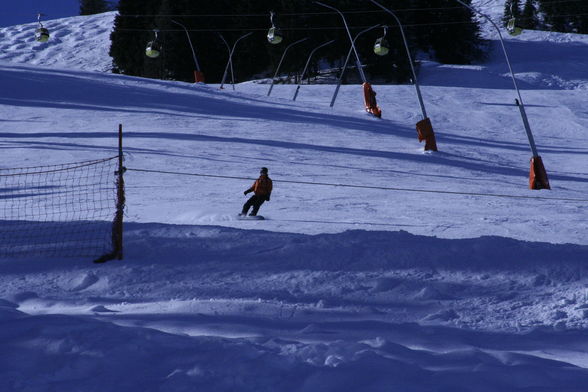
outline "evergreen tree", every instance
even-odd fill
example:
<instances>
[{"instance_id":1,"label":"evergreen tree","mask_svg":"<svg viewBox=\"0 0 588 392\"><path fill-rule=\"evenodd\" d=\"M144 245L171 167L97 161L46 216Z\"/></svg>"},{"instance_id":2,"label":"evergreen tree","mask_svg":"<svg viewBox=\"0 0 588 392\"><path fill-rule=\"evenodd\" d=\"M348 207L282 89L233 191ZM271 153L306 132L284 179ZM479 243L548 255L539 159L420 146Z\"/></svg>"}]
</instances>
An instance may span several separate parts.
<instances>
[{"instance_id":1,"label":"evergreen tree","mask_svg":"<svg viewBox=\"0 0 588 392\"><path fill-rule=\"evenodd\" d=\"M545 15L544 19L547 27L550 31L566 32L568 31L567 23L564 11L567 8L565 3L557 4L552 1L539 0L540 8Z\"/></svg>"},{"instance_id":2,"label":"evergreen tree","mask_svg":"<svg viewBox=\"0 0 588 392\"><path fill-rule=\"evenodd\" d=\"M588 34L588 2L582 2L584 3L577 2L575 10L574 8L574 13L576 16L577 21L576 22L577 33L582 34Z\"/></svg>"},{"instance_id":3,"label":"evergreen tree","mask_svg":"<svg viewBox=\"0 0 588 392\"><path fill-rule=\"evenodd\" d=\"M521 21L519 26L523 28L532 30L537 28L538 26L537 13L537 9L535 5L535 0L526 0L523 8Z\"/></svg>"},{"instance_id":4,"label":"evergreen tree","mask_svg":"<svg viewBox=\"0 0 588 392\"><path fill-rule=\"evenodd\" d=\"M576 1L556 2L544 0L538 0L539 4L539 11L543 14L546 28L552 31L579 33L583 34L588 33L588 2L584 1Z\"/></svg>"},{"instance_id":5,"label":"evergreen tree","mask_svg":"<svg viewBox=\"0 0 588 392\"><path fill-rule=\"evenodd\" d=\"M414 2L418 18L415 22L417 29L418 42L421 49L429 52L432 58L442 63L468 64L484 57L482 46L483 42L480 36L480 30L474 14L470 9L459 4L452 0L421 0ZM467 5L471 4L471 0L463 0Z\"/></svg>"},{"instance_id":6,"label":"evergreen tree","mask_svg":"<svg viewBox=\"0 0 588 392\"><path fill-rule=\"evenodd\" d=\"M253 34L239 42L233 61L237 81L272 76L286 47L297 40L304 38L308 40L289 49L280 73L296 76L301 72L312 49L329 40L336 39L335 43L323 48L313 56L310 70L341 66L350 48L350 41L339 14L326 8L318 6L311 0L261 0L251 1L219 0L204 2L195 2L191 0L121 0L112 38L111 54L116 70L127 74L166 78L193 82L195 65L189 42L193 44L199 65L209 83L220 83L228 60L228 51L219 34L223 36L231 47L238 38L249 31ZM479 28L471 11L451 0L379 0L382 4L395 12L403 25L413 59L418 51L429 52L432 58L441 62L469 63L482 57ZM364 33L355 43L368 80L402 82L412 77L404 43L395 19L387 13L370 3L351 0L333 0L328 2L344 13L353 37L371 25L388 25L386 38L391 46L388 56L377 56L373 50L374 41L383 35L383 27ZM159 28L163 51L159 59L148 59L144 53L146 43L153 38L153 28ZM275 25L283 31L284 41L277 45L271 45L265 36L271 26L270 11L276 11ZM347 74L355 83L359 82L353 56ZM172 21L181 23L188 31L188 38L185 30Z\"/></svg>"},{"instance_id":7,"label":"evergreen tree","mask_svg":"<svg viewBox=\"0 0 588 392\"><path fill-rule=\"evenodd\" d=\"M157 77L161 77L161 72L155 72L153 63L159 65L161 61L160 59L155 60L145 57L145 48L148 42L154 39L154 34L152 30L156 27L153 15L159 11L161 0L144 0L139 2L134 0L120 0L118 7L118 14L115 18L114 25L114 29L111 35L111 42L110 55L113 59L114 72L118 72L129 75ZM146 74L146 70L151 72Z\"/></svg>"},{"instance_id":8,"label":"evergreen tree","mask_svg":"<svg viewBox=\"0 0 588 392\"><path fill-rule=\"evenodd\" d=\"M369 25L382 24L386 26L386 30L379 28L367 34L363 40L361 54L366 60L367 68L370 78L379 81L398 83L406 82L412 78L412 74L400 27L394 17L379 8L370 8L369 11L379 11L370 15L370 21ZM409 26L414 23L413 14L407 10L418 6L413 1L393 0L380 3L392 11L401 22L403 30L408 42L408 47L414 60L418 46L415 37L416 30ZM380 38L386 39L390 50L386 56L377 56L373 50L375 42ZM363 21L356 17L355 23L361 25Z\"/></svg>"},{"instance_id":9,"label":"evergreen tree","mask_svg":"<svg viewBox=\"0 0 588 392\"><path fill-rule=\"evenodd\" d=\"M194 82L194 72L196 68L196 61L205 76L205 80L210 83L217 83L221 81L224 69L228 60L228 51L219 34L223 35L231 47L234 42L235 37L245 33L232 23L233 13L230 0L217 0L213 2L195 2L188 0L163 0L157 25L163 30L166 54L164 68L169 78L182 81ZM236 56L232 59L236 65Z\"/></svg>"},{"instance_id":10,"label":"evergreen tree","mask_svg":"<svg viewBox=\"0 0 588 392\"><path fill-rule=\"evenodd\" d=\"M574 14L577 16L577 33L582 34L588 34L588 2L584 1L585 2L579 2L575 4Z\"/></svg>"},{"instance_id":11,"label":"evergreen tree","mask_svg":"<svg viewBox=\"0 0 588 392\"><path fill-rule=\"evenodd\" d=\"M107 0L80 0L80 15L89 15L101 13L105 12L110 11L110 6Z\"/></svg>"}]
</instances>

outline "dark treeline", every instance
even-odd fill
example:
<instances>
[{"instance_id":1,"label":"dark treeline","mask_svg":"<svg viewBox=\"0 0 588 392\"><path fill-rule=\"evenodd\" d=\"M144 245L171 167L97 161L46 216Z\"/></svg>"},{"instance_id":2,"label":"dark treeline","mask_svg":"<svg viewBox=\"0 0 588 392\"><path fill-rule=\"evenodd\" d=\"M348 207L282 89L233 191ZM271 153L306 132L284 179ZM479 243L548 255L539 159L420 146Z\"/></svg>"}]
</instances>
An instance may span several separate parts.
<instances>
[{"instance_id":1,"label":"dark treeline","mask_svg":"<svg viewBox=\"0 0 588 392\"><path fill-rule=\"evenodd\" d=\"M282 72L294 75L302 71L308 55L313 48L331 39L336 39L335 43L320 50L313 58L312 71L316 72L320 68L336 68L341 66L351 45L339 15L308 0L252 0L246 1L226 0L204 1L182 0L120 0L112 38L111 56L114 60L114 70L125 74L177 80L193 81L194 61L185 31L171 20L184 24L196 51L198 62L208 82L220 82L228 59L228 51L219 34L231 45L246 32L254 33L240 42L233 58L237 81L271 76L286 46L298 39L309 37L309 41L291 48L282 67ZM482 58L484 54L478 25L471 11L452 0L380 0L382 4L394 11L405 27L405 31L412 54L423 53L440 62L466 64ZM393 83L410 80L410 68L398 26L392 17L368 1L346 0L323 0L344 12L353 35L366 28L377 24L388 25L386 38L391 46L388 56L378 56L373 51L374 41L385 33L383 28L374 29L362 35L356 43L369 80ZM265 37L270 26L270 10L276 13L275 24L283 31L284 41L277 45L270 44ZM145 57L146 43L154 39L153 29L160 30L158 36L163 48L162 55L156 59ZM353 71L346 74L354 77L358 73Z\"/></svg>"},{"instance_id":2,"label":"dark treeline","mask_svg":"<svg viewBox=\"0 0 588 392\"><path fill-rule=\"evenodd\" d=\"M534 29L560 32L588 34L588 0L506 0L505 5L503 21L506 27L509 19L514 18L517 20L517 26L527 29Z\"/></svg>"}]
</instances>

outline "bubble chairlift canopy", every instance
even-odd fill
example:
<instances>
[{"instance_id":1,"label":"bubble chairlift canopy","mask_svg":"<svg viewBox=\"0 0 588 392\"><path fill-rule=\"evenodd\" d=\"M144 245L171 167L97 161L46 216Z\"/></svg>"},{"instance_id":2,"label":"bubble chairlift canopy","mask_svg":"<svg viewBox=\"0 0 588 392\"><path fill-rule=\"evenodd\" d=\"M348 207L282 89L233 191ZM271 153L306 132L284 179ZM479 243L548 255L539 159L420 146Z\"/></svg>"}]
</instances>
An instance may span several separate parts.
<instances>
[{"instance_id":1,"label":"bubble chairlift canopy","mask_svg":"<svg viewBox=\"0 0 588 392\"><path fill-rule=\"evenodd\" d=\"M514 16L513 9L514 3L510 3L510 14L512 17L508 20L506 28L509 34L513 36L516 36L521 34L522 32L522 28L516 26L516 19Z\"/></svg>"},{"instance_id":2,"label":"bubble chairlift canopy","mask_svg":"<svg viewBox=\"0 0 588 392\"><path fill-rule=\"evenodd\" d=\"M516 19L514 18L512 18L508 20L507 27L506 27L509 34L513 36L517 36L521 34L523 30L521 27L516 26Z\"/></svg>"},{"instance_id":3,"label":"bubble chairlift canopy","mask_svg":"<svg viewBox=\"0 0 588 392\"><path fill-rule=\"evenodd\" d=\"M275 14L272 10L270 13L270 19L272 26L268 31L267 35L267 39L269 43L273 44L277 44L281 43L283 39L283 35L280 29L276 27L274 23L274 18Z\"/></svg>"},{"instance_id":4,"label":"bubble chairlift canopy","mask_svg":"<svg viewBox=\"0 0 588 392\"><path fill-rule=\"evenodd\" d=\"M41 27L36 30L35 35L36 41L41 42L46 42L49 40L50 36L48 29L44 28L45 27Z\"/></svg>"},{"instance_id":5,"label":"bubble chairlift canopy","mask_svg":"<svg viewBox=\"0 0 588 392\"><path fill-rule=\"evenodd\" d=\"M35 37L36 41L41 42L47 42L49 40L50 36L48 29L43 26L40 20L42 14L38 13L38 19L39 27L35 32Z\"/></svg>"},{"instance_id":6,"label":"bubble chairlift canopy","mask_svg":"<svg viewBox=\"0 0 588 392\"><path fill-rule=\"evenodd\" d=\"M390 46L387 40L386 41L387 28L388 27L384 26L384 35L376 40L373 50L374 50L374 53L380 56L384 56L388 54L390 50Z\"/></svg>"},{"instance_id":7,"label":"bubble chairlift canopy","mask_svg":"<svg viewBox=\"0 0 588 392\"><path fill-rule=\"evenodd\" d=\"M155 35L155 39L147 44L145 51L146 56L151 58L155 58L159 57L160 54L162 49L162 46L158 39L158 31L154 30Z\"/></svg>"}]
</instances>

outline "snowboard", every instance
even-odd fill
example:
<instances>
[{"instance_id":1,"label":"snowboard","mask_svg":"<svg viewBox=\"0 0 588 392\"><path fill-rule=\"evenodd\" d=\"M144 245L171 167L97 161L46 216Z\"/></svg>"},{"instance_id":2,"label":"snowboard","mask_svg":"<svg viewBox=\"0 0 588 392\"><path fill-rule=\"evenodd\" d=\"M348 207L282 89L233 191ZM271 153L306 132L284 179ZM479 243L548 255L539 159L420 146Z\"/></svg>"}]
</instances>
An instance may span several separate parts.
<instances>
[{"instance_id":1,"label":"snowboard","mask_svg":"<svg viewBox=\"0 0 588 392\"><path fill-rule=\"evenodd\" d=\"M260 215L255 216L243 215L237 215L237 219L242 220L262 220L266 219L262 216Z\"/></svg>"}]
</instances>

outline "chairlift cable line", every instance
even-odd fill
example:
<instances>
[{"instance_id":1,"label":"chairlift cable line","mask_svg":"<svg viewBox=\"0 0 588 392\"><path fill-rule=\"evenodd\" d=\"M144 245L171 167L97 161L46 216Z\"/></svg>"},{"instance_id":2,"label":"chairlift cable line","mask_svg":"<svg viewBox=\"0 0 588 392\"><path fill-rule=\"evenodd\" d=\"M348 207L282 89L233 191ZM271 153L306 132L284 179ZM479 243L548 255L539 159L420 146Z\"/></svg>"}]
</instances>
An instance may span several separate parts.
<instances>
[{"instance_id":1,"label":"chairlift cable line","mask_svg":"<svg viewBox=\"0 0 588 392\"><path fill-rule=\"evenodd\" d=\"M240 31L267 31L266 27L261 28L220 28L198 29L188 29L189 32L199 32ZM470 24L475 24L475 21L458 21L454 22L443 22L427 23L403 24L404 27L419 27L447 25ZM293 27L279 28L283 31L295 31L318 30L344 30L344 27L332 26L334 27ZM116 31L138 32L153 31L153 29L127 28L121 28ZM581 13L579 14L553 15L553 17L583 16L588 15L588 13ZM181 32L184 30L174 29L159 29L160 32ZM350 29L362 29L370 26L349 26ZM532 18L519 17L517 20L527 20ZM551 32L548 30L535 30L532 31L540 31ZM568 32L568 34L573 34L572 32ZM390 25L397 25L395 23Z\"/></svg>"},{"instance_id":2,"label":"chairlift cable line","mask_svg":"<svg viewBox=\"0 0 588 392\"><path fill-rule=\"evenodd\" d=\"M120 17L267 17L267 14L125 14L123 15L116 15ZM463 7L459 7L442 7L420 8L408 8L395 10L395 12L431 11L442 10L463 9ZM334 15L337 13L325 11L323 12L293 13L280 13L284 16L298 16L321 15ZM365 14L384 13L384 11L376 10L351 10L349 11L344 11L345 14ZM547 2L542 2L542 4L558 4L584 2L586 0L554 0Z\"/></svg>"},{"instance_id":3,"label":"chairlift cable line","mask_svg":"<svg viewBox=\"0 0 588 392\"><path fill-rule=\"evenodd\" d=\"M562 201L583 202L588 202L588 199L564 198L533 196L498 194L492 194L469 192L446 191L440 190L416 189L410 188L388 187L371 186L350 184L343 184L285 180L281 180L271 179L275 183L284 183L308 185L353 188L382 190L411 192L444 194L470 196L505 198L531 199L540 200ZM178 175L214 178L254 181L256 178L232 176L215 175L196 173L177 172L134 168L127 168L127 171L131 171L151 173Z\"/></svg>"},{"instance_id":4,"label":"chairlift cable line","mask_svg":"<svg viewBox=\"0 0 588 392\"><path fill-rule=\"evenodd\" d=\"M188 29L189 32L207 32L230 31L267 31L267 28L211 28L209 29ZM280 28L283 31L295 31L318 30L344 30L344 27L332 26L334 27L302 27ZM409 24L403 25L412 27L417 26L449 25L460 24L472 24L476 22L441 22L437 23L417 24ZM116 31L127 31L131 32L152 31L152 29L145 29L121 28ZM161 29L158 31L169 32L179 32L183 30L175 29ZM371 26L348 26L352 29L363 29Z\"/></svg>"},{"instance_id":5,"label":"chairlift cable line","mask_svg":"<svg viewBox=\"0 0 588 392\"><path fill-rule=\"evenodd\" d=\"M123 17L188 17L192 18L201 17L266 17L266 14L158 14L125 14L123 15L117 15ZM283 16L307 16L336 15L336 13L326 11L324 12L298 13L279 13ZM382 11L376 10L354 10L352 11L345 11L344 14L375 14L382 13ZM416 11L420 10L425 11L433 10L456 9L461 9L461 7L449 7L445 8L432 8L410 9L403 9L398 11Z\"/></svg>"}]
</instances>

